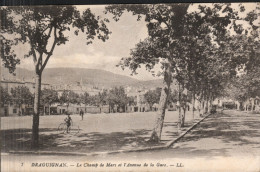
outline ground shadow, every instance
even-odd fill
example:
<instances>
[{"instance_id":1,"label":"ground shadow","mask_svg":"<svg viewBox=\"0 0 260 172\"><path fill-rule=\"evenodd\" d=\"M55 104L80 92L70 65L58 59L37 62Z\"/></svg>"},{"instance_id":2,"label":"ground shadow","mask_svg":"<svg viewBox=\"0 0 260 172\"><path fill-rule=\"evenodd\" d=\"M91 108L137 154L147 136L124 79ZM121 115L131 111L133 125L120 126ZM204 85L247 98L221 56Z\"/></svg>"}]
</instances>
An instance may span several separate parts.
<instances>
[{"instance_id":1,"label":"ground shadow","mask_svg":"<svg viewBox=\"0 0 260 172\"><path fill-rule=\"evenodd\" d=\"M138 153L128 153L127 157L135 158L137 155L140 159L149 157L149 159L172 158L183 158L187 159L202 158L213 159L217 157L228 157L236 155L244 155L256 153L257 152L251 152L259 149L260 143L259 144L260 136L260 130L259 119L260 115L251 114L247 114L240 112L233 111L230 115L230 112L214 114L211 115L202 122L193 130L181 139L169 149L165 150L155 150L147 152ZM168 133L173 135L177 133L170 131L169 130ZM127 155L121 154L122 158ZM250 150L246 149L248 147L252 148ZM174 124L169 124L173 127L174 127ZM242 152L238 151L243 148Z\"/></svg>"},{"instance_id":2,"label":"ground shadow","mask_svg":"<svg viewBox=\"0 0 260 172\"><path fill-rule=\"evenodd\" d=\"M48 128L40 128L40 143L39 150L44 151L76 152L82 152L86 153L111 151L124 150L146 148L153 146L160 146L165 145L168 141L172 141L173 139L178 137L181 133L189 128L192 124L191 122L187 122L184 127L180 130L177 129L177 122L165 122L163 128L162 139L160 143L149 142L151 130L144 129L134 130L130 130L126 132L114 132L108 133L93 132L89 133L82 131L76 134L68 133L61 133L56 130L58 129ZM9 130L1 130L1 146L2 152L15 151L27 151L31 150L31 129L13 129Z\"/></svg>"},{"instance_id":3,"label":"ground shadow","mask_svg":"<svg viewBox=\"0 0 260 172\"><path fill-rule=\"evenodd\" d=\"M145 148L149 147L162 145L171 140L178 137L180 133L185 131L194 123L190 122L186 123L185 127L178 131L176 122L164 122L163 135L164 140L158 144L148 142L151 130L142 129L136 130L130 130L126 132L113 132L101 133L97 132L85 133L81 132L76 135L63 133L58 133L56 129L44 128L40 130L40 146L39 150L44 151L76 152L88 153L95 152L101 152L121 150ZM221 140L222 142L233 145L232 144L243 146L244 145L249 145L257 148L259 144L255 138L260 138L260 130L256 116L252 116L252 114L244 115L214 114L201 123L193 130L180 140L177 144L181 145L168 150L170 156L185 157L187 158L195 156L206 156L210 157L217 156L227 156L227 152L229 148L224 147L220 149L215 148L211 149L203 147L205 145L194 146L193 143L202 139L212 138ZM31 149L30 145L31 137L31 129L14 129L10 130L1 130L1 148L3 152L22 150L26 151ZM156 150L151 152L156 153ZM164 155L167 157L168 153Z\"/></svg>"},{"instance_id":4,"label":"ground shadow","mask_svg":"<svg viewBox=\"0 0 260 172\"><path fill-rule=\"evenodd\" d=\"M31 150L31 138L32 134L31 129L14 129L10 130L2 130L1 133L1 152L16 151L22 151L20 150L26 151ZM43 148L46 143L50 144L47 146L56 146L55 143L52 142L52 140L60 137L56 129L43 128L40 132L40 146L39 144L40 149ZM47 133L53 132L57 134L52 134L48 136L42 135L41 133L43 132L49 132Z\"/></svg>"},{"instance_id":5,"label":"ground shadow","mask_svg":"<svg viewBox=\"0 0 260 172\"><path fill-rule=\"evenodd\" d=\"M222 118L223 115L219 114L215 114L206 120L208 122L205 122L201 123L195 130L194 129L190 135L188 135L180 140L181 142L192 141L196 141L202 138L218 138L228 143L236 142L236 144L241 144L239 145L248 144L256 144L257 142L244 139L246 137L253 137L260 138L260 126L256 120L255 119L249 120L238 120L239 116L234 116L226 115L226 116Z\"/></svg>"},{"instance_id":6,"label":"ground shadow","mask_svg":"<svg viewBox=\"0 0 260 172\"><path fill-rule=\"evenodd\" d=\"M93 152L97 152L112 151L124 149L142 148L156 145L160 145L164 143L155 144L148 142L150 130L132 130L128 132L123 132L101 133L96 132L88 133L80 133L76 135L72 134L62 133L58 133L56 129L51 129L45 128L40 130L40 145L39 150L44 151L52 151L75 152L86 152L84 153ZM31 150L30 144L31 142L31 129L13 129L11 130L5 130L1 131L1 146L2 152L15 151L27 151Z\"/></svg>"},{"instance_id":7,"label":"ground shadow","mask_svg":"<svg viewBox=\"0 0 260 172\"><path fill-rule=\"evenodd\" d=\"M192 131L184 137L180 139L177 145L182 145L173 148L175 156L185 157L202 156L208 157L221 156L229 156L227 152L230 148L212 149L206 148L207 142L206 145L197 146L197 147L190 146L195 142L204 139L210 139L212 138L221 140L223 142L235 147L236 146L242 146L247 145L252 147L259 148L259 144L260 136L260 127L259 123L256 119L256 116L249 115L247 116L232 115L226 114L216 114L212 115L199 125Z\"/></svg>"},{"instance_id":8,"label":"ground shadow","mask_svg":"<svg viewBox=\"0 0 260 172\"><path fill-rule=\"evenodd\" d=\"M102 133L87 133L78 135L79 141L75 140L71 142L71 144L80 149L82 149L86 152L93 152L112 151L126 149L147 147L152 145L154 144L149 142L148 143L150 130L131 130L133 131L126 132L122 132ZM81 141L80 138L84 138Z\"/></svg>"}]
</instances>

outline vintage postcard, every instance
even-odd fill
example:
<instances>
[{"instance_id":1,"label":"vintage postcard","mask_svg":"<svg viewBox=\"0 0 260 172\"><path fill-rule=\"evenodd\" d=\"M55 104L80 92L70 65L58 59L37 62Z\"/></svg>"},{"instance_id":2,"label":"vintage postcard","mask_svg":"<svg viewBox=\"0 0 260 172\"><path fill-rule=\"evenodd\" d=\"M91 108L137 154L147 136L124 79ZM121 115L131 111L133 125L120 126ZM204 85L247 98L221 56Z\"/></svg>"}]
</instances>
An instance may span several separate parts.
<instances>
[{"instance_id":1,"label":"vintage postcard","mask_svg":"<svg viewBox=\"0 0 260 172\"><path fill-rule=\"evenodd\" d=\"M113 171L241 171L260 172L260 66L259 43L260 3L163 3L156 4L54 5L22 6L1 6L1 27L0 31L1 51L1 167L2 172Z\"/></svg>"}]
</instances>

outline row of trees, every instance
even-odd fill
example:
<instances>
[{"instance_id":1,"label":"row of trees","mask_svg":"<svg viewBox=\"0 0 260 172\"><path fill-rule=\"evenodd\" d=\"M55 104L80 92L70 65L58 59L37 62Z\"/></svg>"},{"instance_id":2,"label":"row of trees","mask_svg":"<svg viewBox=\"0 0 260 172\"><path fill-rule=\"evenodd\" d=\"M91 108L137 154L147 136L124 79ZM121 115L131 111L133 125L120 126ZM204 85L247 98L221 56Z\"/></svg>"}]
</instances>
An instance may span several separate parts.
<instances>
[{"instance_id":1,"label":"row of trees","mask_svg":"<svg viewBox=\"0 0 260 172\"><path fill-rule=\"evenodd\" d=\"M154 104L158 104L160 101L161 89L162 88L158 87L154 90L151 90L147 91L144 95L144 103L148 103L151 109ZM177 103L179 99L178 90L174 89L171 89L169 94L168 96L167 103L169 104L173 103ZM181 96L183 100L185 100L186 103L191 102L191 95L186 93L185 95L184 92Z\"/></svg>"},{"instance_id":2,"label":"row of trees","mask_svg":"<svg viewBox=\"0 0 260 172\"><path fill-rule=\"evenodd\" d=\"M29 88L24 86L20 86L13 88L11 88L10 93L9 93L7 89L1 86L1 107L3 107L7 105L16 105L18 108L20 114L22 111L22 105L26 105L29 107L33 106L35 94L34 96L34 94L30 92ZM41 106L49 106L57 102L59 102L58 94L57 91L50 89L45 89L41 91L42 96L40 102Z\"/></svg>"},{"instance_id":3,"label":"row of trees","mask_svg":"<svg viewBox=\"0 0 260 172\"><path fill-rule=\"evenodd\" d=\"M28 106L33 104L33 100L34 96L33 95L27 87L22 86L18 86L18 87L11 89L10 93L9 94L8 90L2 87L0 87L1 91L1 107L4 107L6 105L13 104L19 107L19 112L21 112L22 105L28 105Z\"/></svg>"},{"instance_id":4,"label":"row of trees","mask_svg":"<svg viewBox=\"0 0 260 172\"><path fill-rule=\"evenodd\" d=\"M136 97L128 97L125 92L123 87L116 87L108 91L104 90L96 95L90 95L86 92L83 94L78 94L74 91L64 90L59 97L58 92L52 89L42 89L41 94L40 104L43 108L45 106L49 107L55 103L64 104L68 106L71 104L81 104L96 106L100 107L104 105L109 105L111 109L111 112L113 112L115 108L120 108L124 109L128 105L136 105ZM10 104L18 106L21 112L22 105L27 105L32 107L34 99L34 94L30 92L29 88L24 86L17 86L19 87L12 88L9 95L8 90L1 87L1 107L3 107ZM144 95L144 102L141 103L147 103L152 108L153 105L159 103L161 88L157 87L155 90L151 90L147 91ZM172 103L172 102L176 103L178 99L178 94L176 89L169 95L168 103ZM49 112L50 114L50 109Z\"/></svg>"},{"instance_id":5,"label":"row of trees","mask_svg":"<svg viewBox=\"0 0 260 172\"><path fill-rule=\"evenodd\" d=\"M228 84L225 90L225 94L229 97L233 99L238 101L240 103L240 107L237 107L243 110L249 110L248 108L246 109L246 105L250 107L251 111L253 111L254 102L253 101L249 102L250 98L260 98L260 68L259 64L260 64L259 57L258 59L258 63L257 61L251 69L245 73L232 79ZM243 104L246 103L248 104Z\"/></svg>"},{"instance_id":6,"label":"row of trees","mask_svg":"<svg viewBox=\"0 0 260 172\"><path fill-rule=\"evenodd\" d=\"M204 5L184 4L120 5L113 5L106 7L107 11L113 14L116 21L120 18L123 13L128 12L138 16L137 20L144 17L148 31L149 36L145 39L140 41L131 51L130 56L122 59L119 65L124 69L126 67L130 68L134 74L139 67L145 66L147 70L154 73L153 69L156 64L160 64L162 71L158 74L164 76L164 85L161 92L160 97L158 116L155 123L155 126L151 135L150 140L156 142L160 141L164 119L166 106L170 91L170 87L174 78L178 83L178 100L180 104L179 113L179 127L183 127L184 123L186 106L185 97L182 91L187 90L192 93L192 101L193 107L196 98L200 103L199 110L202 115L209 111L214 99L222 95L224 89L231 79L237 76L237 71L241 68L248 70L257 58L257 46L259 50L259 41L257 17L257 13L256 9L244 15L238 15L245 12L245 7L240 3L238 8L228 3L222 4L216 4ZM195 7L197 10L190 10ZM242 27L247 24L247 28Z\"/></svg>"},{"instance_id":7,"label":"row of trees","mask_svg":"<svg viewBox=\"0 0 260 172\"><path fill-rule=\"evenodd\" d=\"M70 103L77 104L82 103L86 105L92 105L100 107L104 105L109 105L111 112L114 112L114 109L117 108L116 112L119 108L125 109L126 105L131 105L135 104L134 98L133 97L129 97L127 96L123 87L115 87L110 90L104 90L96 95L91 96L86 92L83 94L78 94L72 91L63 91L63 92L60 98L60 103L64 104L66 103L68 107Z\"/></svg>"},{"instance_id":8,"label":"row of trees","mask_svg":"<svg viewBox=\"0 0 260 172\"><path fill-rule=\"evenodd\" d=\"M112 113L115 107L119 109L120 108L124 109L128 105L133 105L136 103L133 97L127 97L123 87L116 87L108 91L104 90L96 95L91 96L86 92L83 94L78 94L73 91L68 90L64 90L59 97L57 91L52 89L42 89L41 94L40 105L49 107L55 103L66 104L68 108L69 104L78 104L82 103L86 105L100 106L107 105L111 107ZM13 104L17 105L21 112L22 105L28 105L32 106L34 101L34 96L27 87L23 86L17 86L19 87L12 88L9 95L8 90L1 87L1 107L5 106L3 105Z\"/></svg>"},{"instance_id":9,"label":"row of trees","mask_svg":"<svg viewBox=\"0 0 260 172\"><path fill-rule=\"evenodd\" d=\"M228 81L235 76L238 69L242 67L246 71L258 56L256 52L257 44L259 35L257 31L259 27L254 23L257 19L257 14L256 10L252 11L242 17L238 14L245 12L245 8L242 4L235 8L229 3L223 4L211 4L207 5L185 4L156 4L134 5L112 5L106 7L106 11L112 13L117 22L121 15L127 11L138 16L137 21L144 16L148 32L148 36L145 40L141 40L131 52L129 57L123 58L120 64L123 68L128 67L135 73L138 67L145 66L151 73L156 64L161 64L162 73L160 73L164 78L164 85L161 91L159 104L158 117L150 139L152 141L158 142L161 137L166 105L169 97L171 83L175 78L178 82L178 98L181 108L179 108L179 126L184 126L186 100L182 93L185 89L192 93L192 100L198 99L201 103L200 110L204 113L210 108L211 103L214 98L221 95ZM1 57L4 65L13 72L20 59L12 48L20 43L29 45L30 49L25 57L31 57L35 65L35 73L36 83L35 92L32 143L32 147L37 148L39 139L39 109L41 94L41 79L42 73L50 58L54 54L55 47L66 43L70 39L65 36L71 29L77 36L79 31L81 31L86 34L87 44L91 43L95 36L103 41L107 40L110 33L105 24L109 20L97 17L87 8L82 14L74 6L56 6L51 8L47 7L1 7L1 20L5 21L1 26ZM249 25L248 29L243 28L241 21Z\"/></svg>"}]
</instances>

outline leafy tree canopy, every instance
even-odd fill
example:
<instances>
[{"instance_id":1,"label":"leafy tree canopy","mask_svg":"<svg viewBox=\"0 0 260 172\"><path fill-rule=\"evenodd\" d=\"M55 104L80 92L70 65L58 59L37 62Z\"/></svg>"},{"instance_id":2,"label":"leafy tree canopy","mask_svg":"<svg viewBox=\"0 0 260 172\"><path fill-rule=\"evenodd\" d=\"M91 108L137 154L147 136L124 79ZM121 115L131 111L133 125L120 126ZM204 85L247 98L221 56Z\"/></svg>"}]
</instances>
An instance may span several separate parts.
<instances>
[{"instance_id":1,"label":"leafy tree canopy","mask_svg":"<svg viewBox=\"0 0 260 172\"><path fill-rule=\"evenodd\" d=\"M14 72L16 64L19 64L20 58L12 48L14 45L29 43L30 48L24 58L32 57L35 64L36 72L42 72L54 51L56 45L58 46L66 43L70 38L65 34L73 28L73 30L76 36L80 31L86 34L86 43L90 44L95 37L104 41L108 39L109 31L105 25L105 21L109 21L107 19L103 20L93 14L89 8L85 10L82 14L78 11L76 7L72 6L21 6L17 7L1 7L1 57L5 66L9 68L10 72Z\"/></svg>"}]
</instances>

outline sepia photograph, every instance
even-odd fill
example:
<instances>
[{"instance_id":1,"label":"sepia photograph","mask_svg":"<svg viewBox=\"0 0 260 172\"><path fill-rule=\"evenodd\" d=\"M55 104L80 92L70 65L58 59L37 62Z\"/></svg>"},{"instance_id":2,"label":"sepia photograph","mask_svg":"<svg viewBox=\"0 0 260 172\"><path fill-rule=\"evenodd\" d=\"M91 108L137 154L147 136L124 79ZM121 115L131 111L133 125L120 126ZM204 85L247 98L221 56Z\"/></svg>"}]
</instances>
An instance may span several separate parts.
<instances>
[{"instance_id":1,"label":"sepia photograph","mask_svg":"<svg viewBox=\"0 0 260 172\"><path fill-rule=\"evenodd\" d=\"M173 171L260 172L260 166L260 27L260 3L254 2L246 3L177 3L131 4L67 5L38 5L0 6L1 76L0 97L1 105L0 111L1 127L1 172L25 172L118 171L156 172Z\"/></svg>"}]
</instances>

